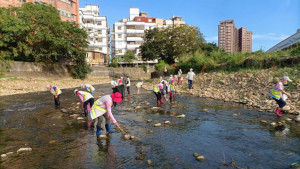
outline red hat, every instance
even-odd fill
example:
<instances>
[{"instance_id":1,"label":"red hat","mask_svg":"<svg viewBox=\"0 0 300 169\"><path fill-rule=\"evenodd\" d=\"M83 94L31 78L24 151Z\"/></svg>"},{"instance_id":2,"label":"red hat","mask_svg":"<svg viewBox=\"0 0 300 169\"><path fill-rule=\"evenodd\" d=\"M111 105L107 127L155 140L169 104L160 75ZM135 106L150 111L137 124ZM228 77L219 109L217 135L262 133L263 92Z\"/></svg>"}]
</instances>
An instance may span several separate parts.
<instances>
[{"instance_id":1,"label":"red hat","mask_svg":"<svg viewBox=\"0 0 300 169\"><path fill-rule=\"evenodd\" d=\"M122 102L122 95L118 92L114 93L113 94L112 92L111 97L114 103L115 102L117 103Z\"/></svg>"}]
</instances>

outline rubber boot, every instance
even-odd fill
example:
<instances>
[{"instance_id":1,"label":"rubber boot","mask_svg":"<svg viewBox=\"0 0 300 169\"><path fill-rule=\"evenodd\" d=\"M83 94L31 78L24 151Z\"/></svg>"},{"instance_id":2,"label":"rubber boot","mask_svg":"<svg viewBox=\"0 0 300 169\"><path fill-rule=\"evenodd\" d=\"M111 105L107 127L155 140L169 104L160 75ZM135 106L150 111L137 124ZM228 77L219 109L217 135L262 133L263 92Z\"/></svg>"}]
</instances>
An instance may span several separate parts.
<instances>
[{"instance_id":1,"label":"rubber boot","mask_svg":"<svg viewBox=\"0 0 300 169\"><path fill-rule=\"evenodd\" d=\"M86 118L88 114L87 110L84 110L84 114Z\"/></svg>"},{"instance_id":2,"label":"rubber boot","mask_svg":"<svg viewBox=\"0 0 300 169\"><path fill-rule=\"evenodd\" d=\"M160 100L160 104L164 104L163 100L161 98Z\"/></svg>"},{"instance_id":3,"label":"rubber boot","mask_svg":"<svg viewBox=\"0 0 300 169\"><path fill-rule=\"evenodd\" d=\"M101 135L101 127L97 125L97 128L96 135L99 136Z\"/></svg>"},{"instance_id":4,"label":"rubber boot","mask_svg":"<svg viewBox=\"0 0 300 169\"><path fill-rule=\"evenodd\" d=\"M277 107L274 113L278 115L279 117L282 116L281 110L283 109L278 107Z\"/></svg>"},{"instance_id":5,"label":"rubber boot","mask_svg":"<svg viewBox=\"0 0 300 169\"><path fill-rule=\"evenodd\" d=\"M115 131L111 130L110 129L110 124L105 124L106 131L109 133L115 133Z\"/></svg>"},{"instance_id":6,"label":"rubber boot","mask_svg":"<svg viewBox=\"0 0 300 169\"><path fill-rule=\"evenodd\" d=\"M161 105L160 100L157 100L157 107L160 107Z\"/></svg>"},{"instance_id":7,"label":"rubber boot","mask_svg":"<svg viewBox=\"0 0 300 169\"><path fill-rule=\"evenodd\" d=\"M130 94L128 94L127 97L128 100L130 98Z\"/></svg>"}]
</instances>

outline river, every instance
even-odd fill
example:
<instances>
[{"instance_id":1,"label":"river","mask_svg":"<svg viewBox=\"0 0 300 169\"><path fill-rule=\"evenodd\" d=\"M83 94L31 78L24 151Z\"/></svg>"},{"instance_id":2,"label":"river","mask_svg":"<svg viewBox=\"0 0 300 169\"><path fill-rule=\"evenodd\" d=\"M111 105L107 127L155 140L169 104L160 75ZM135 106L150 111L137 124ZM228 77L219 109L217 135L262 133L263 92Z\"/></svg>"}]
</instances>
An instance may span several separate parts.
<instances>
[{"instance_id":1,"label":"river","mask_svg":"<svg viewBox=\"0 0 300 169\"><path fill-rule=\"evenodd\" d=\"M113 113L117 121L132 135L138 137L137 141L124 140L121 133L114 133L111 138L103 140L97 139L94 128L88 128L85 121L76 119L70 116L82 112L78 104L79 98L74 96L73 89L65 89L62 95L60 109L55 109L53 99L49 92L42 92L0 97L0 153L14 152L14 154L0 161L0 168L10 168L14 169L23 168L89 168L128 168L132 169L145 168L219 168L234 161L239 168L254 168L259 169L288 168L293 163L300 163L300 124L294 122L288 123L283 131L274 130L269 124L276 120L274 114L266 112L259 112L244 105L218 101L185 95L178 95L176 104L171 105L165 103L160 111L153 111L152 107L157 105L153 92L143 90L141 95L133 94L131 98L113 108ZM96 90L95 97L105 94L110 94L111 90L109 85L95 86ZM202 162L196 160L192 154L196 152L200 155L205 156L206 160ZM17 150L23 147L31 147L33 151L17 154ZM142 153L146 157L140 161L135 158ZM153 127L157 123L162 123L163 127ZM176 118L181 114L185 114L186 118ZM169 125L164 125L165 120L171 121ZM262 124L261 119L268 122ZM135 89L131 87L132 92L135 93ZM207 108L209 112L202 111ZM61 112L63 108L67 112ZM136 105L141 107L135 109ZM289 115L284 115L283 119ZM152 122L148 122L151 118Z\"/></svg>"}]
</instances>

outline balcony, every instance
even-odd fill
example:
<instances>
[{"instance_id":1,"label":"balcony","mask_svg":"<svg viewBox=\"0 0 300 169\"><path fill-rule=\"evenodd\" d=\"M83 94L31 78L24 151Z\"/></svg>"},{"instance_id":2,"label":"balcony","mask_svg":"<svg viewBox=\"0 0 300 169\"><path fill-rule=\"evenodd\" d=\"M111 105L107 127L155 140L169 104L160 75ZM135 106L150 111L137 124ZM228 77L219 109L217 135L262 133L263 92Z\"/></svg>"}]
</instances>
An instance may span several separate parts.
<instances>
[{"instance_id":1,"label":"balcony","mask_svg":"<svg viewBox=\"0 0 300 169\"><path fill-rule=\"evenodd\" d=\"M133 50L137 48L139 48L140 44L127 44L127 49L129 50Z\"/></svg>"},{"instance_id":2,"label":"balcony","mask_svg":"<svg viewBox=\"0 0 300 169\"><path fill-rule=\"evenodd\" d=\"M144 30L140 30L132 29L127 29L127 31L125 32L130 33L144 33Z\"/></svg>"},{"instance_id":3,"label":"balcony","mask_svg":"<svg viewBox=\"0 0 300 169\"><path fill-rule=\"evenodd\" d=\"M143 38L139 37L127 37L127 41L132 41L143 42L144 41Z\"/></svg>"}]
</instances>

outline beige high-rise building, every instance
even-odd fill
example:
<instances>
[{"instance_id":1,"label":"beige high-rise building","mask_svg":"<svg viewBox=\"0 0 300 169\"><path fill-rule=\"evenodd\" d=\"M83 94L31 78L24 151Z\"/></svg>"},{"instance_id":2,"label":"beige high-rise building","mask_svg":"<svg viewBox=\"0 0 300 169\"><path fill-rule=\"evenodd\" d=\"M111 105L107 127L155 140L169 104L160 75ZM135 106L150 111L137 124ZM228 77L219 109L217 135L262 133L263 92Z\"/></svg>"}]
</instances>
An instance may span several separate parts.
<instances>
[{"instance_id":1,"label":"beige high-rise building","mask_svg":"<svg viewBox=\"0 0 300 169\"><path fill-rule=\"evenodd\" d=\"M227 20L223 21L220 21L220 23L218 26L218 43L219 47L224 49L226 53L227 52L229 53L242 52L251 52L252 50L252 32L247 31L247 27L243 27L238 29L235 27L234 20Z\"/></svg>"},{"instance_id":2,"label":"beige high-rise building","mask_svg":"<svg viewBox=\"0 0 300 169\"><path fill-rule=\"evenodd\" d=\"M249 31L248 32L246 27L240 27L242 28L238 29L239 45L239 50L237 51L244 52L252 52L252 32Z\"/></svg>"}]
</instances>

